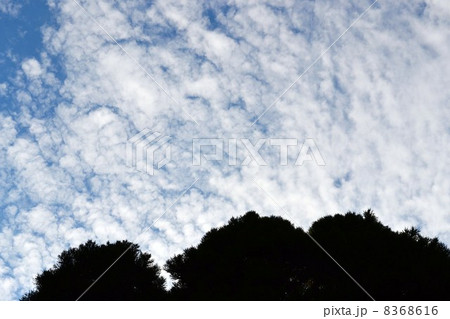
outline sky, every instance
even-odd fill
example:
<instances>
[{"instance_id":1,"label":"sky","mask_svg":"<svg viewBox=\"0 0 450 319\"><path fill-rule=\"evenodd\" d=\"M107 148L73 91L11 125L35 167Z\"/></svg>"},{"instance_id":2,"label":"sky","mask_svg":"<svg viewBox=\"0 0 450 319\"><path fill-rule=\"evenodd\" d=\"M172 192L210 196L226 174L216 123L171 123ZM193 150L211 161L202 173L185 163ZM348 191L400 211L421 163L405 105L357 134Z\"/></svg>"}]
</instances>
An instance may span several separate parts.
<instances>
[{"instance_id":1,"label":"sky","mask_svg":"<svg viewBox=\"0 0 450 319\"><path fill-rule=\"evenodd\" d=\"M371 208L381 221L397 231L414 225L424 234L450 245L450 44L450 7L446 0L380 0L371 6L373 0L197 1L162 0L148 1L0 0L0 300L15 300L33 287L33 277L56 262L58 253L92 239L100 243L125 239L136 242L162 266L167 259L199 241L208 229L225 224L230 218L254 209L261 215L279 215L306 229L321 216ZM151 149L160 159L169 151L166 163L150 173L127 161L129 140L144 130L161 134L169 142ZM143 150L136 150L137 159Z\"/></svg>"}]
</instances>

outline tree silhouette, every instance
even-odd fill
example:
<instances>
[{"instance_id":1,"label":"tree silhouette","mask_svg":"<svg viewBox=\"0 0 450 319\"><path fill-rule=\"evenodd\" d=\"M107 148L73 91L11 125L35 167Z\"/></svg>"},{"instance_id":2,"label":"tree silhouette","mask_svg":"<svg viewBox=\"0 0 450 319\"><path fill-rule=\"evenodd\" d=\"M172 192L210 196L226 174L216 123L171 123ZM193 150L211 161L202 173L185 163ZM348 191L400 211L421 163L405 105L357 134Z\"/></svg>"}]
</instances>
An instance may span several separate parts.
<instances>
[{"instance_id":1,"label":"tree silhouette","mask_svg":"<svg viewBox=\"0 0 450 319\"><path fill-rule=\"evenodd\" d=\"M423 237L416 228L407 229L401 232L394 232L388 227L381 224L370 209L363 216L353 213L324 217L315 222L309 230L310 235L316 239L376 300L450 300L450 252L448 248L437 240ZM338 299L361 300L368 298L354 289L355 285L344 276L342 270L332 265L320 262L325 266L316 277L321 278L320 283L322 289L317 292L317 298L331 300Z\"/></svg>"},{"instance_id":2,"label":"tree silhouette","mask_svg":"<svg viewBox=\"0 0 450 319\"><path fill-rule=\"evenodd\" d=\"M45 271L36 277L36 289L23 296L21 300L76 300L126 249L127 251L82 298L82 300L159 300L163 299L182 300L370 300L369 293L375 300L450 300L450 250L436 239L424 238L415 227L397 233L378 221L372 211L368 210L362 215L349 212L344 215L326 216L314 222L307 233L280 217L261 217L253 211L237 218L233 218L223 227L213 229L206 233L198 246L188 248L167 261L164 267L170 274L175 283L168 293L165 289L165 281L160 275L160 268L151 261L151 255L140 251L138 245L123 241L99 246L91 241L63 252L53 268Z\"/></svg>"},{"instance_id":3,"label":"tree silhouette","mask_svg":"<svg viewBox=\"0 0 450 319\"><path fill-rule=\"evenodd\" d=\"M51 269L45 271L36 277L36 290L31 291L23 296L21 300L75 300L112 264L122 253L126 252L84 296L80 300L159 300L164 299L166 294L164 278L160 276L160 268L153 263L150 254L141 252L138 245L125 241L119 241L100 246L92 241L88 241L77 248L72 248L60 254L57 264Z\"/></svg>"},{"instance_id":4,"label":"tree silhouette","mask_svg":"<svg viewBox=\"0 0 450 319\"><path fill-rule=\"evenodd\" d=\"M226 226L208 231L197 247L192 247L167 261L165 268L175 281L170 298L181 300L369 300L369 296L303 231L280 217L261 217L253 211L239 218L232 218ZM361 216L354 213L324 217L315 222L309 230L309 234L376 300L450 300L450 251L436 239L423 238L415 228L398 233L380 223L370 209Z\"/></svg>"},{"instance_id":5,"label":"tree silhouette","mask_svg":"<svg viewBox=\"0 0 450 319\"><path fill-rule=\"evenodd\" d=\"M213 229L206 234L196 248L190 248L167 261L165 268L176 282L171 290L172 299L185 300L278 300L301 299L306 289L304 285L308 282L311 257L312 243L302 230L293 226L290 222L279 217L261 217L254 212L250 212L239 218L232 218L228 224L218 229Z\"/></svg>"}]
</instances>

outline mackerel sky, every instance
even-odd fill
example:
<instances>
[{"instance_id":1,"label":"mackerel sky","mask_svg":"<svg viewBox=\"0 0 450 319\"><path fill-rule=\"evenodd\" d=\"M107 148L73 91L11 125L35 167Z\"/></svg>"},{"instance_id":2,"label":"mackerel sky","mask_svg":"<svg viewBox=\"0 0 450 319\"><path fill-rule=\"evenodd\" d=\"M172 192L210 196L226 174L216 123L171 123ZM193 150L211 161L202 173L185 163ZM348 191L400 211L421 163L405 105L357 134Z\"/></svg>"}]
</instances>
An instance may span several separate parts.
<instances>
[{"instance_id":1,"label":"mackerel sky","mask_svg":"<svg viewBox=\"0 0 450 319\"><path fill-rule=\"evenodd\" d=\"M445 0L380 0L373 4L373 0L198 1L26 0L20 1L0 0L0 298L4 300L17 299L33 286L33 276L54 264L59 252L92 239L100 243L124 239L139 243L142 249L151 253L158 264L189 246L197 244L206 231L252 209L263 215L281 215L305 229L323 215L372 209L381 221L397 231L412 226L420 228L422 233L450 245L450 4ZM127 164L127 141L144 129L170 137L171 160L151 175ZM193 140L212 139L223 141L223 160L203 157L200 165L193 165ZM309 150L302 165L294 165L306 141L313 141L323 163ZM288 147L287 163L280 163L280 139L299 142ZM250 156L245 143L258 146L265 165ZM235 141L237 153L236 165L231 165L230 141ZM201 150L210 155L214 149L206 147Z\"/></svg>"}]
</instances>

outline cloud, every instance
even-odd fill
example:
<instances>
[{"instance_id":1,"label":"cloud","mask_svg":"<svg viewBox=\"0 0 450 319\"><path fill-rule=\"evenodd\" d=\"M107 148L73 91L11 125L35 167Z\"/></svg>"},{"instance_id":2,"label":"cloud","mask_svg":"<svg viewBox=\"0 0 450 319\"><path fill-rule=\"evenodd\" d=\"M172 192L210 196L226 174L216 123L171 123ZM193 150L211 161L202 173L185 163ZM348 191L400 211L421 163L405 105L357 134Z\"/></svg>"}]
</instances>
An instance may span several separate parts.
<instances>
[{"instance_id":1,"label":"cloud","mask_svg":"<svg viewBox=\"0 0 450 319\"><path fill-rule=\"evenodd\" d=\"M22 68L26 75L30 78L35 78L41 75L42 73L41 65L40 64L36 59L32 58L33 59L28 59L23 62L22 64Z\"/></svg>"},{"instance_id":2,"label":"cloud","mask_svg":"<svg viewBox=\"0 0 450 319\"><path fill-rule=\"evenodd\" d=\"M0 2L0 12L6 14L16 17L20 11L21 7L21 4L15 3L13 1L7 0L2 0L2 2Z\"/></svg>"},{"instance_id":3,"label":"cloud","mask_svg":"<svg viewBox=\"0 0 450 319\"><path fill-rule=\"evenodd\" d=\"M287 1L274 3L241 1L209 3L201 2L156 1L151 4L138 1L119 3L108 1L80 2L95 21L72 1L50 2L57 24L42 28L45 51L17 65L17 74L5 87L11 97L11 110L0 114L1 179L2 211L0 238L0 299L15 299L32 287L32 276L52 265L62 250L79 244L90 238L102 242L124 239L135 240L162 265L167 258L200 240L201 236L212 227L224 224L231 217L253 209L264 215L284 213L271 198L289 212L295 224L306 228L316 219L324 215L352 210L359 212L371 207L383 222L396 229L419 225L424 233L450 243L450 222L446 211L449 206L449 140L448 81L450 52L448 48L450 12L442 1L398 1L394 3L378 3L253 126L252 122L370 5L370 1ZM276 147L265 145L260 152L269 165L228 166L228 160L192 165L192 138L248 139L254 144L261 138L293 138L302 143L308 138L313 138L327 166L318 166L310 160L300 167L294 165L300 146L289 148L289 166L280 166ZM145 127L170 136L173 154L171 163L151 177L126 165L126 141ZM196 178L201 179L183 195L179 197ZM116 39L125 53L97 24ZM247 156L240 149L240 162ZM186 112L200 124L195 124Z\"/></svg>"},{"instance_id":4,"label":"cloud","mask_svg":"<svg viewBox=\"0 0 450 319\"><path fill-rule=\"evenodd\" d=\"M7 83L0 83L0 96L5 96L7 93L8 86Z\"/></svg>"}]
</instances>

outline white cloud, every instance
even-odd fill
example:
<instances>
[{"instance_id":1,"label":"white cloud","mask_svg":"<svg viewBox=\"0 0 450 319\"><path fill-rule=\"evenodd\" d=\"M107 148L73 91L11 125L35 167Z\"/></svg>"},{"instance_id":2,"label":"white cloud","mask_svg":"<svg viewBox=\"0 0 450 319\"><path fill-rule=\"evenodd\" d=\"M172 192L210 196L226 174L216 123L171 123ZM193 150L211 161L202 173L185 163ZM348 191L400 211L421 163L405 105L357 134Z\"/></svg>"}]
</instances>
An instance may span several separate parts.
<instances>
[{"instance_id":1,"label":"white cloud","mask_svg":"<svg viewBox=\"0 0 450 319\"><path fill-rule=\"evenodd\" d=\"M10 0L2 0L0 3L0 12L6 14L12 15L13 16L17 16L20 11L21 8L21 4L15 2Z\"/></svg>"},{"instance_id":2,"label":"white cloud","mask_svg":"<svg viewBox=\"0 0 450 319\"><path fill-rule=\"evenodd\" d=\"M36 59L33 58L25 60L22 64L22 68L26 75L30 78L34 78L39 77L42 73L43 72L40 64Z\"/></svg>"},{"instance_id":3,"label":"white cloud","mask_svg":"<svg viewBox=\"0 0 450 319\"><path fill-rule=\"evenodd\" d=\"M0 96L5 96L7 93L8 87L7 83L0 83Z\"/></svg>"}]
</instances>

